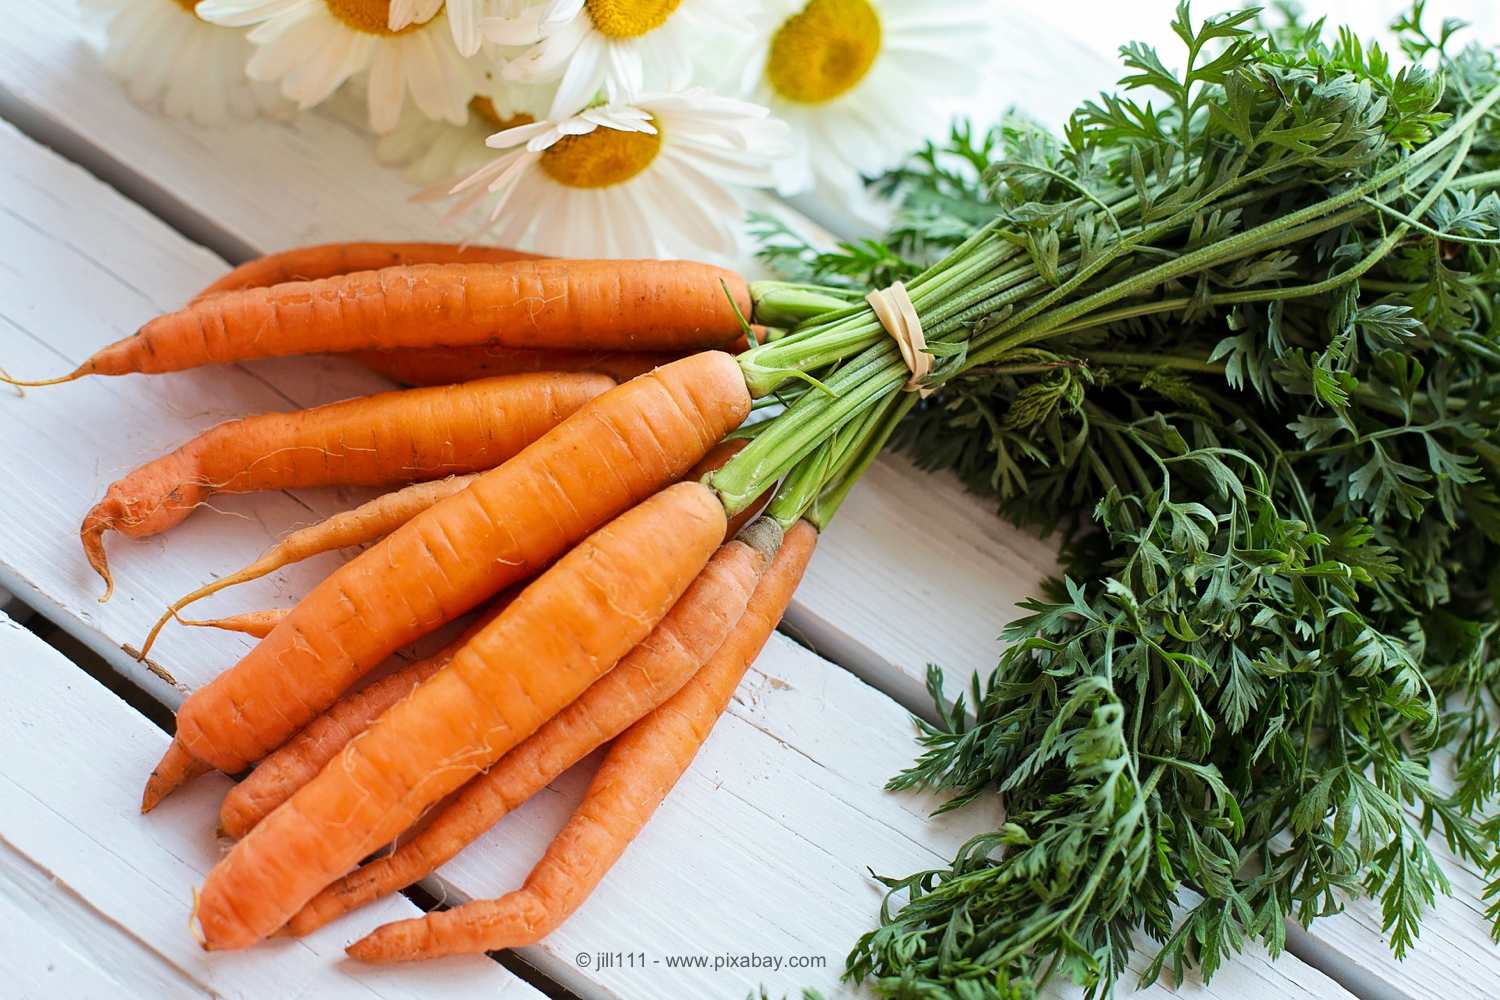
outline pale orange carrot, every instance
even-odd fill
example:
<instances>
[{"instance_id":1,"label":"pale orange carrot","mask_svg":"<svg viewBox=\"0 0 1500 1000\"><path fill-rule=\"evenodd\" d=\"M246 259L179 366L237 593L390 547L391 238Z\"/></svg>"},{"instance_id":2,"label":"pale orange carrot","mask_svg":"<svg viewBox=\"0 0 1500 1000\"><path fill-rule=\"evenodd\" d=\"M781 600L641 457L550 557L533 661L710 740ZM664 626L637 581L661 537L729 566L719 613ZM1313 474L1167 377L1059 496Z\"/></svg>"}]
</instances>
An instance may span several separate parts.
<instances>
[{"instance_id":1,"label":"pale orange carrot","mask_svg":"<svg viewBox=\"0 0 1500 1000\"><path fill-rule=\"evenodd\" d=\"M352 352L346 356L399 383L412 386L443 385L496 375L540 371L586 371L606 374L619 381L626 381L680 357L680 353L643 351L572 350L563 349L547 350L522 349L488 345L454 347L440 346Z\"/></svg>"},{"instance_id":2,"label":"pale orange carrot","mask_svg":"<svg viewBox=\"0 0 1500 1000\"><path fill-rule=\"evenodd\" d=\"M515 594L511 590L492 601L483 614L460 635L437 652L404 665L386 676L344 697L256 765L249 775L231 789L220 805L219 833L238 839L311 779L353 739L390 707L447 664L464 645L503 611Z\"/></svg>"},{"instance_id":3,"label":"pale orange carrot","mask_svg":"<svg viewBox=\"0 0 1500 1000\"><path fill-rule=\"evenodd\" d=\"M206 949L246 947L276 930L323 888L373 850L410 826L426 808L483 771L577 697L650 633L699 573L721 541L727 517L716 493L700 483L678 483L661 491L592 534L529 585L498 618L460 650L451 663L390 708L307 784L248 833L210 872L196 900L196 918Z\"/></svg>"},{"instance_id":4,"label":"pale orange carrot","mask_svg":"<svg viewBox=\"0 0 1500 1000\"><path fill-rule=\"evenodd\" d=\"M167 455L141 467L110 486L105 497L85 517L80 533L88 561L107 583L106 600L113 589L102 537L111 529L135 538L153 536L181 522L213 494L336 485L389 485L489 469L499 465L615 383L606 376L574 373L505 376L455 386L388 392L294 412L266 414L220 424Z\"/></svg>"},{"instance_id":5,"label":"pale orange carrot","mask_svg":"<svg viewBox=\"0 0 1500 1000\"><path fill-rule=\"evenodd\" d=\"M415 264L476 263L504 263L520 260L536 259L540 256L498 247L442 243L375 242L343 242L300 247L259 257L236 267L199 292L193 301L224 292L256 287L266 287L287 282L313 280L351 273Z\"/></svg>"},{"instance_id":6,"label":"pale orange carrot","mask_svg":"<svg viewBox=\"0 0 1500 1000\"><path fill-rule=\"evenodd\" d=\"M334 702L355 681L397 649L444 624L517 581L533 575L597 527L684 474L749 412L750 400L738 364L727 353L705 352L661 368L599 396L514 458L477 479L468 489L431 507L336 571L301 601L290 616L231 669L188 698L179 711L177 740L192 755L232 774L264 756Z\"/></svg>"},{"instance_id":7,"label":"pale orange carrot","mask_svg":"<svg viewBox=\"0 0 1500 1000\"><path fill-rule=\"evenodd\" d=\"M149 812L164 798L183 783L212 770L212 766L194 757L174 738L163 757L150 773L143 792L141 813Z\"/></svg>"},{"instance_id":8,"label":"pale orange carrot","mask_svg":"<svg viewBox=\"0 0 1500 1000\"><path fill-rule=\"evenodd\" d=\"M459 346L440 346L352 352L346 356L399 383L415 386L442 385L496 375L540 371L589 371L601 373L623 382L681 357L680 353L655 351L557 350L514 349L490 345ZM721 349L737 354L748 348L747 339L742 335Z\"/></svg>"},{"instance_id":9,"label":"pale orange carrot","mask_svg":"<svg viewBox=\"0 0 1500 1000\"><path fill-rule=\"evenodd\" d=\"M477 477L476 473L414 484L376 498L350 510L338 513L320 522L292 532L247 566L194 591L174 602L157 621L143 644L138 660L146 657L163 627L186 606L227 588L263 577L284 567L322 553L369 544L382 538L440 500L462 491Z\"/></svg>"},{"instance_id":10,"label":"pale orange carrot","mask_svg":"<svg viewBox=\"0 0 1500 1000\"><path fill-rule=\"evenodd\" d=\"M156 373L265 357L441 345L491 344L513 348L679 351L718 347L734 337L751 308L748 285L740 275L709 265L683 261L571 261L539 260L497 264L421 264L219 293L146 323L137 333L100 350L65 377L27 382L0 375L0 381L21 386L56 384L91 375Z\"/></svg>"},{"instance_id":11,"label":"pale orange carrot","mask_svg":"<svg viewBox=\"0 0 1500 1000\"><path fill-rule=\"evenodd\" d=\"M286 929L302 936L346 912L413 883L431 873L568 768L672 696L713 655L743 616L747 602L781 539L779 527L763 519L741 537L725 543L653 632L585 693L497 762L489 771L474 778L420 831L402 839L392 852L361 867L325 889L292 918Z\"/></svg>"},{"instance_id":12,"label":"pale orange carrot","mask_svg":"<svg viewBox=\"0 0 1500 1000\"><path fill-rule=\"evenodd\" d=\"M450 646L435 656L409 664L386 678L340 700L298 734L259 763L251 775L232 789L221 806L220 830L236 839L304 784L340 749L400 696L445 664L456 647ZM718 444L684 478L695 480L721 467L748 442L736 439ZM725 538L732 538L755 513L749 509L730 520ZM597 686L610 690L608 677ZM501 598L486 619L499 611ZM187 622L210 625L217 622ZM599 696L614 699L614 693Z\"/></svg>"},{"instance_id":13,"label":"pale orange carrot","mask_svg":"<svg viewBox=\"0 0 1500 1000\"><path fill-rule=\"evenodd\" d=\"M804 520L790 529L775 562L763 577L742 618L727 641L678 693L631 727L612 745L577 810L519 889L499 899L475 901L456 908L382 926L346 949L351 956L365 962L387 963L524 946L540 941L578 908L622 854L690 764L730 700L742 676L780 620L814 547L817 532Z\"/></svg>"},{"instance_id":14,"label":"pale orange carrot","mask_svg":"<svg viewBox=\"0 0 1500 1000\"><path fill-rule=\"evenodd\" d=\"M194 627L212 628L241 633L258 638L265 638L290 613L290 609L279 608L249 612L213 619L180 619L183 625Z\"/></svg>"}]
</instances>

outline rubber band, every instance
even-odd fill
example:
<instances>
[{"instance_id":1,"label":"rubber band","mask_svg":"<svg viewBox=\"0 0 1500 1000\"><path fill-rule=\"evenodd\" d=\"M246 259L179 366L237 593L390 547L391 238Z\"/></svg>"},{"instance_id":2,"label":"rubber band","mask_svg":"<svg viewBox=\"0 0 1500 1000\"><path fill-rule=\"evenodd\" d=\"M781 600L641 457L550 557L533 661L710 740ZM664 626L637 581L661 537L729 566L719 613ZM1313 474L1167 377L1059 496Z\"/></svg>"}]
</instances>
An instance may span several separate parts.
<instances>
[{"instance_id":1,"label":"rubber band","mask_svg":"<svg viewBox=\"0 0 1500 1000\"><path fill-rule=\"evenodd\" d=\"M904 391L914 391L924 398L936 390L922 384L932 367L932 355L926 351L926 344L919 316L903 283L898 281L887 288L872 291L865 298L884 328L896 342L903 360L910 372L910 377L903 387Z\"/></svg>"}]
</instances>

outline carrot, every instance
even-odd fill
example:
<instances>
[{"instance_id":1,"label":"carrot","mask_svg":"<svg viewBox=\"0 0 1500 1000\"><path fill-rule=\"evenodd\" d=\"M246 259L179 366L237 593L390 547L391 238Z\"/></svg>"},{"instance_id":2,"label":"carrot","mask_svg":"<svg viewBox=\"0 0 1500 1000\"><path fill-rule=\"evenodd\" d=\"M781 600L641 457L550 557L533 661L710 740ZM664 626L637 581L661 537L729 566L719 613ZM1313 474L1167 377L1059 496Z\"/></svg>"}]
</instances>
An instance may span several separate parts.
<instances>
[{"instance_id":1,"label":"carrot","mask_svg":"<svg viewBox=\"0 0 1500 1000\"><path fill-rule=\"evenodd\" d=\"M399 383L414 386L442 385L501 374L541 371L590 371L608 375L619 381L626 381L682 356L671 352L633 351L518 349L487 345L443 346L357 351L346 356Z\"/></svg>"},{"instance_id":2,"label":"carrot","mask_svg":"<svg viewBox=\"0 0 1500 1000\"><path fill-rule=\"evenodd\" d=\"M312 280L356 272L416 264L469 263L504 263L519 260L537 259L538 255L496 247L433 243L371 242L349 242L305 246L263 256L239 265L199 292L193 301L224 292L256 287L266 287L287 282Z\"/></svg>"},{"instance_id":3,"label":"carrot","mask_svg":"<svg viewBox=\"0 0 1500 1000\"><path fill-rule=\"evenodd\" d=\"M499 264L427 264L398 267L217 294L145 323L137 333L102 349L67 376L36 382L0 379L17 386L57 384L92 374L156 373L274 356L439 345L497 344L505 347L682 351L716 347L733 338L751 309L748 286L742 277L714 266L683 261L570 261L538 260Z\"/></svg>"},{"instance_id":4,"label":"carrot","mask_svg":"<svg viewBox=\"0 0 1500 1000\"><path fill-rule=\"evenodd\" d=\"M541 374L500 377L458 386L389 392L289 413L264 414L217 425L166 456L142 466L110 486L105 497L85 517L80 533L88 561L107 583L106 601L114 589L103 544L104 533L114 529L136 538L155 535L179 523L213 494L328 485L385 485L493 468L512 456L614 383L605 376L582 374Z\"/></svg>"},{"instance_id":5,"label":"carrot","mask_svg":"<svg viewBox=\"0 0 1500 1000\"><path fill-rule=\"evenodd\" d=\"M415 386L448 384L496 375L538 371L591 371L609 375L619 381L625 381L677 359L681 354L657 351L555 350L514 349L489 345L443 346L357 351L346 356L399 383ZM721 349L737 354L748 348L748 340L742 335Z\"/></svg>"},{"instance_id":6,"label":"carrot","mask_svg":"<svg viewBox=\"0 0 1500 1000\"><path fill-rule=\"evenodd\" d=\"M596 531L528 586L495 621L464 645L450 664L392 707L309 782L255 827L209 874L196 901L196 917L206 949L243 948L275 931L323 888L374 849L407 828L429 806L490 765L573 700L650 632L697 576L720 543L727 517L716 493L700 483L679 483L663 490Z\"/></svg>"},{"instance_id":7,"label":"carrot","mask_svg":"<svg viewBox=\"0 0 1500 1000\"><path fill-rule=\"evenodd\" d=\"M453 641L434 654L412 662L340 700L258 764L250 775L233 787L220 805L219 827L221 834L237 839L244 836L257 823L309 781L354 738L386 710L451 661L458 650L505 609L513 595L508 592L495 600L480 618Z\"/></svg>"},{"instance_id":8,"label":"carrot","mask_svg":"<svg viewBox=\"0 0 1500 1000\"><path fill-rule=\"evenodd\" d=\"M411 663L382 680L340 700L280 748L259 763L251 775L230 790L220 809L220 831L237 839L317 773L331 757L397 699L449 661L456 647L451 645L433 657ZM722 466L747 443L741 439L718 444L684 477L693 481ZM597 697L626 704L627 694L616 694L610 680L614 672L594 686L605 689ZM733 538L748 516L743 513L730 520L726 538ZM622 729L655 703L651 704L620 723ZM654 644L649 637L625 662ZM567 712L586 701L582 697ZM541 739L539 731L527 743ZM719 576L711 572L712 562L704 575ZM669 620L680 614L675 606ZM506 760L522 753L519 747ZM672 690L663 690L660 698L665 698ZM687 602L692 590L678 605ZM668 626L665 619L657 631ZM610 737L600 737L595 746ZM552 728L555 718L544 729Z\"/></svg>"},{"instance_id":9,"label":"carrot","mask_svg":"<svg viewBox=\"0 0 1500 1000\"><path fill-rule=\"evenodd\" d=\"M195 758L174 738L164 756L149 775L142 797L141 810L143 814L149 812L172 791L185 782L212 770L212 766Z\"/></svg>"},{"instance_id":10,"label":"carrot","mask_svg":"<svg viewBox=\"0 0 1500 1000\"><path fill-rule=\"evenodd\" d=\"M440 500L464 490L476 477L477 473L414 484L376 498L348 511L340 512L318 523L292 532L247 566L186 595L170 605L155 624L144 642L138 658L145 659L164 625L188 605L227 588L263 577L284 567L325 552L368 544L383 537Z\"/></svg>"},{"instance_id":11,"label":"carrot","mask_svg":"<svg viewBox=\"0 0 1500 1000\"><path fill-rule=\"evenodd\" d=\"M232 668L188 698L178 712L178 740L190 754L232 774L272 750L328 706L357 679L397 649L453 619L514 582L528 578L600 525L684 474L719 439L747 416L751 402L737 363L727 354L707 352L668 365L599 396L514 458L480 477L467 489L424 512L332 574L300 603L288 618Z\"/></svg>"},{"instance_id":12,"label":"carrot","mask_svg":"<svg viewBox=\"0 0 1500 1000\"><path fill-rule=\"evenodd\" d=\"M762 521L744 537L724 544L656 629L601 679L483 774L476 777L422 831L402 841L394 851L360 868L325 889L290 920L287 930L304 935L346 912L413 883L431 873L568 768L672 696L712 656L740 620L754 588L780 540L780 531L772 522Z\"/></svg>"},{"instance_id":13,"label":"carrot","mask_svg":"<svg viewBox=\"0 0 1500 1000\"><path fill-rule=\"evenodd\" d=\"M213 628L240 633L263 639L290 613L290 609L268 609L228 616L216 619L181 619L182 623L187 626Z\"/></svg>"},{"instance_id":14,"label":"carrot","mask_svg":"<svg viewBox=\"0 0 1500 1000\"><path fill-rule=\"evenodd\" d=\"M577 909L626 849L689 765L728 704L739 681L779 621L813 550L817 532L804 520L790 529L774 564L764 575L742 618L727 641L678 693L631 727L610 748L581 803L519 890L495 900L476 901L453 909L382 926L347 948L349 955L365 962L385 963L522 946L541 940Z\"/></svg>"}]
</instances>

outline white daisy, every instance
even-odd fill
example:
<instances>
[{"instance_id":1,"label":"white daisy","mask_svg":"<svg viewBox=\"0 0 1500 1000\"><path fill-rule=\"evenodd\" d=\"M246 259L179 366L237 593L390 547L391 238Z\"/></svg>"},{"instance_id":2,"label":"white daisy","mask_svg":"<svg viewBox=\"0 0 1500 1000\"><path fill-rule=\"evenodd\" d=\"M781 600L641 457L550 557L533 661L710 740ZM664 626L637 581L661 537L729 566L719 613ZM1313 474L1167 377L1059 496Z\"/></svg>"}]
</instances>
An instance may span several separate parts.
<instances>
[{"instance_id":1,"label":"white daisy","mask_svg":"<svg viewBox=\"0 0 1500 1000\"><path fill-rule=\"evenodd\" d=\"M453 190L461 195L455 214L485 202L489 209L489 232L496 243L565 256L636 257L731 256L737 248L742 211L732 187L770 187L774 160L789 153L786 129L761 107L695 90L678 93L644 94L633 103L593 107L573 117L524 125L494 134L487 142L503 153Z\"/></svg>"},{"instance_id":2,"label":"white daisy","mask_svg":"<svg viewBox=\"0 0 1500 1000\"><path fill-rule=\"evenodd\" d=\"M250 117L258 113L285 110L276 90L248 79L244 68L254 49L241 33L207 23L193 13L191 0L82 0L83 11L104 33L103 62L110 73L122 81L132 99L146 107L205 125L221 124L233 117Z\"/></svg>"},{"instance_id":3,"label":"white daisy","mask_svg":"<svg viewBox=\"0 0 1500 1000\"><path fill-rule=\"evenodd\" d=\"M461 126L431 119L414 108L404 109L395 130L379 138L376 144L376 158L385 165L401 167L408 178L423 185L440 183L444 195L453 184L489 163L494 157L494 152L485 142L491 134L544 118L551 96L551 88L526 86L500 81L496 85L470 100L468 120Z\"/></svg>"},{"instance_id":4,"label":"white daisy","mask_svg":"<svg viewBox=\"0 0 1500 1000\"><path fill-rule=\"evenodd\" d=\"M479 51L483 39L479 30L479 23L482 18L506 12L516 4L510 0L445 0L390 0L387 26L393 30L399 30L415 23L420 24L432 19L441 8L445 11L454 44L462 55L469 58Z\"/></svg>"},{"instance_id":5,"label":"white daisy","mask_svg":"<svg viewBox=\"0 0 1500 1000\"><path fill-rule=\"evenodd\" d=\"M503 46L530 46L504 68L507 78L525 82L559 81L549 116L557 120L576 113L596 101L602 88L607 103L627 103L647 90L679 90L692 79L695 59L722 52L721 38L747 37L751 23L740 14L746 5L728 0L540 0L510 17L490 18L481 22L481 30L490 41Z\"/></svg>"},{"instance_id":6,"label":"white daisy","mask_svg":"<svg viewBox=\"0 0 1500 1000\"><path fill-rule=\"evenodd\" d=\"M474 66L457 52L443 13L395 31L389 27L389 0L202 0L197 8L200 17L227 26L255 25L248 38L258 47L248 65L248 75L258 80L279 81L282 92L304 109L321 103L349 78L367 71L366 86L370 125L376 132L387 132L396 127L407 94L426 115L461 125L466 120L468 99L477 91Z\"/></svg>"},{"instance_id":7,"label":"white daisy","mask_svg":"<svg viewBox=\"0 0 1500 1000\"><path fill-rule=\"evenodd\" d=\"M989 44L987 6L931 0L766 0L766 17L756 19L756 37L739 80L740 92L787 121L793 132L796 154L778 165L778 188L784 195L808 190L867 216L877 213L861 179L895 167L916 142L948 119L938 102L973 92Z\"/></svg>"}]
</instances>

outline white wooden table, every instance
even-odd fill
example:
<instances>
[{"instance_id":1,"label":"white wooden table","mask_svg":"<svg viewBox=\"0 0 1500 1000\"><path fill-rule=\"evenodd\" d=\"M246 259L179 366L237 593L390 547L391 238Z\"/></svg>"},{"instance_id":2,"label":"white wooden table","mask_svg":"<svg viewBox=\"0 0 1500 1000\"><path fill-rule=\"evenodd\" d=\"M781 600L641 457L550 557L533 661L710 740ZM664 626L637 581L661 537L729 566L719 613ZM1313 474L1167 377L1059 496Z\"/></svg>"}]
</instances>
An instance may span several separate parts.
<instances>
[{"instance_id":1,"label":"white wooden table","mask_svg":"<svg viewBox=\"0 0 1500 1000\"><path fill-rule=\"evenodd\" d=\"M845 953L874 920L881 894L866 869L896 874L943 863L957 845L998 818L982 807L932 821L928 797L883 793L882 782L912 758L907 711L922 708L925 663L941 662L957 681L993 664L1005 610L1053 566L1050 546L1012 531L953 483L886 459L873 470L824 540L786 625L762 655L692 770L584 909L548 940L513 957L540 975L540 991L488 957L378 970L342 961L342 945L378 923L417 911L398 896L298 942L275 942L242 954L202 954L186 929L191 890L221 851L210 830L224 778L204 779L145 819L135 813L141 780L167 741L157 725L32 631L0 616L0 996L491 997L743 997L763 984L774 997L811 985L829 996L864 995L838 980ZM235 260L288 245L344 238L442 238L431 210L406 203L407 184L371 161L368 138L329 114L210 132L172 123L131 106L78 38L67 1L9 5L0 50L0 364L21 373L61 371L156 313L173 308ZM147 665L128 655L166 601L249 557L292 526L348 505L354 494L332 490L223 500L160 540L111 547L119 591L106 606L76 544L77 519L119 473L228 415L312 404L384 387L379 378L333 361L298 359L150 378L99 379L0 399L0 609L8 591L119 672L113 684L170 707L244 652L246 640L194 630L169 629ZM1253 951L1222 971L1212 984L1177 983L1178 995L1229 1000L1266 997L1475 997L1500 995L1500 958L1488 940L1477 874L1450 862L1456 896L1440 902L1425 937L1404 964L1389 958L1370 904L1292 935L1291 952L1273 961ZM1114 73L1097 49L1009 10L991 92L1052 120ZM594 762L586 761L456 859L425 887L446 900L495 895L518 883L579 796ZM648 958L760 954L812 966L763 970L603 969L579 955L644 952ZM290 603L333 565L327 558L236 590L210 606L223 612ZM945 528L914 550L898 543L897 526L914 517ZM1125 993L1166 998L1173 984L1160 983ZM921 628L904 628L905 607L922 608Z\"/></svg>"}]
</instances>

